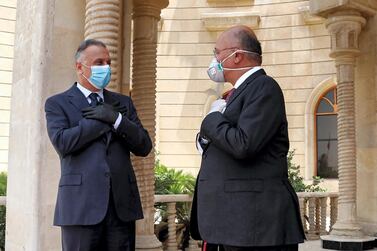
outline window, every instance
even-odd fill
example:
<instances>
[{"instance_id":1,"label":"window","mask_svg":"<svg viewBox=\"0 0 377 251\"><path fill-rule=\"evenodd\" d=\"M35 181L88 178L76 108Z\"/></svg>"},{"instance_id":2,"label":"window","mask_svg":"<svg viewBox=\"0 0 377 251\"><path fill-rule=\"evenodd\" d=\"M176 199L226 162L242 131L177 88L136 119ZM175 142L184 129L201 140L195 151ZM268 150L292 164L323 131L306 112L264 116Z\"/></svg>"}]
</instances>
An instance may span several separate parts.
<instances>
[{"instance_id":1,"label":"window","mask_svg":"<svg viewBox=\"0 0 377 251\"><path fill-rule=\"evenodd\" d=\"M316 175L322 178L338 178L338 167L337 144L338 141L337 136L337 103L336 86L323 93L325 94L319 99L315 112L316 141L317 173Z\"/></svg>"}]
</instances>

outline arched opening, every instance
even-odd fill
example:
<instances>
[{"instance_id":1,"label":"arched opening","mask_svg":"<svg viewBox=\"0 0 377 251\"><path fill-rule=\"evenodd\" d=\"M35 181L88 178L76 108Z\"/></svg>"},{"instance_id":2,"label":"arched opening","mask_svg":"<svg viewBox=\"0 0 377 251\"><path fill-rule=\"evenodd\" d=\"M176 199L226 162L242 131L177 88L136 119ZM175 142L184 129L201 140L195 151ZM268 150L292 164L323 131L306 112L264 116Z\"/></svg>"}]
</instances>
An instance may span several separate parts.
<instances>
[{"instance_id":1,"label":"arched opening","mask_svg":"<svg viewBox=\"0 0 377 251\"><path fill-rule=\"evenodd\" d=\"M336 88L336 81L335 77L330 77L317 84L308 98L306 103L305 112L305 180L310 181L312 177L317 175L317 163L318 165L317 156L317 142L316 131L317 133L316 124L316 117L317 109L319 105L321 99L325 96L327 92L335 88ZM329 185L334 188L329 190L336 190L335 187L337 187L337 182L336 184Z\"/></svg>"},{"instance_id":2,"label":"arched opening","mask_svg":"<svg viewBox=\"0 0 377 251\"><path fill-rule=\"evenodd\" d=\"M323 178L330 179L334 179L338 178L338 173L337 134L337 94L335 86L326 91L318 100L315 111L315 126L316 160L315 175Z\"/></svg>"}]
</instances>

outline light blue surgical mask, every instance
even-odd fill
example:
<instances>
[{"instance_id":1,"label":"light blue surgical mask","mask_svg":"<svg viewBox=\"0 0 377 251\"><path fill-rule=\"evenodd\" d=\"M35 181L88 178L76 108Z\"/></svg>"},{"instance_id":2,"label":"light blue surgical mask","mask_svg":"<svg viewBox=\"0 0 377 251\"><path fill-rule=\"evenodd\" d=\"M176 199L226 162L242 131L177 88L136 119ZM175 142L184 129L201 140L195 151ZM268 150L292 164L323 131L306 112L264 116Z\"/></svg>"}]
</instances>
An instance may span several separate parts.
<instances>
[{"instance_id":1,"label":"light blue surgical mask","mask_svg":"<svg viewBox=\"0 0 377 251\"><path fill-rule=\"evenodd\" d=\"M91 75L89 78L89 79L82 74L84 78L88 80L95 88L100 89L104 89L109 83L111 79L111 69L109 65L94 65L89 68L91 68ZM84 63L83 65L88 68L90 67L88 65L87 67Z\"/></svg>"},{"instance_id":2,"label":"light blue surgical mask","mask_svg":"<svg viewBox=\"0 0 377 251\"><path fill-rule=\"evenodd\" d=\"M224 62L236 53L240 52L242 53L246 53L255 54L259 55L259 54L254 52L243 50L238 49L225 58L221 61L220 62L214 57L211 62L209 66L207 71L209 78L215 82L219 83L223 83L226 82L224 74L224 70L241 70L250 69L254 67L252 67L232 68L224 68L223 65Z\"/></svg>"}]
</instances>

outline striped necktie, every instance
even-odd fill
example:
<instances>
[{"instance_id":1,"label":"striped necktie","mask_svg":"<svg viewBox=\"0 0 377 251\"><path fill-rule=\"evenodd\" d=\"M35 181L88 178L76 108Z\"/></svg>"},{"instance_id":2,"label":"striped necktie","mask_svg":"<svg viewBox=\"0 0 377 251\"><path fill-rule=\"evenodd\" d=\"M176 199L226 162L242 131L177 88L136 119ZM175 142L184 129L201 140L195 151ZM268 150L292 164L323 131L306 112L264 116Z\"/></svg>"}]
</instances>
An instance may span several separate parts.
<instances>
[{"instance_id":1,"label":"striped necktie","mask_svg":"<svg viewBox=\"0 0 377 251\"><path fill-rule=\"evenodd\" d=\"M100 103L103 102L101 97L96 93L92 93L88 96L91 101L90 105L92 106L96 106Z\"/></svg>"}]
</instances>

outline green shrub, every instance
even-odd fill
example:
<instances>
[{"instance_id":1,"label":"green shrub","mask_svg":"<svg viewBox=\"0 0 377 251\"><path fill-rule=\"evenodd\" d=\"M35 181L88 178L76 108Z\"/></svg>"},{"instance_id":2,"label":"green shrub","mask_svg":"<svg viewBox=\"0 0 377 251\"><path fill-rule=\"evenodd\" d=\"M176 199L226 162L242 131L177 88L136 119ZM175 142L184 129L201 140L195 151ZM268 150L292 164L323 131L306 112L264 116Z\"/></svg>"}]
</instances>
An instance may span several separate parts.
<instances>
[{"instance_id":1,"label":"green shrub","mask_svg":"<svg viewBox=\"0 0 377 251\"><path fill-rule=\"evenodd\" d=\"M5 233L6 215L6 207L4 206L0 206L0 250L5 250ZM0 196L6 196L7 182L7 173L3 172L1 172L0 175Z\"/></svg>"},{"instance_id":2,"label":"green shrub","mask_svg":"<svg viewBox=\"0 0 377 251\"><path fill-rule=\"evenodd\" d=\"M155 167L155 194L193 194L195 186L195 182L196 180L194 176L190 174L185 173L181 170L171 169L162 164L157 160Z\"/></svg>"},{"instance_id":3,"label":"green shrub","mask_svg":"<svg viewBox=\"0 0 377 251\"><path fill-rule=\"evenodd\" d=\"M195 187L196 178L192 175L179 170L169 168L157 161L155 165L155 194L187 194L192 195L194 191ZM188 203L177 203L177 216L178 222L185 222L190 209ZM166 212L164 205L159 205L158 203L157 208L161 210L161 215L164 221L166 216L165 212Z\"/></svg>"},{"instance_id":4,"label":"green shrub","mask_svg":"<svg viewBox=\"0 0 377 251\"><path fill-rule=\"evenodd\" d=\"M288 164L288 178L291 184L296 192L324 192L325 190L326 189L320 187L320 183L322 182L321 178L318 176L314 176L313 179L313 184L306 185L304 182L304 178L300 175L300 166L293 163L292 161L294 154L294 149L293 151L289 151L287 158Z\"/></svg>"}]
</instances>

